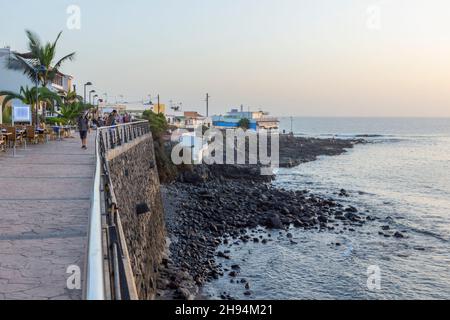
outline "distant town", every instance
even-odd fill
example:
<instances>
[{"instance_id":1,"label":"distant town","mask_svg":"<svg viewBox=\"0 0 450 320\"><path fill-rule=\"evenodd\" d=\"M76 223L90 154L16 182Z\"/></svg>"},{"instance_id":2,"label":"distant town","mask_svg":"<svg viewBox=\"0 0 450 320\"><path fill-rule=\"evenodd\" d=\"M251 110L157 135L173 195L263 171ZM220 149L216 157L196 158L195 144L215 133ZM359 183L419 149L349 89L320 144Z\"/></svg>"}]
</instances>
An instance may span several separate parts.
<instances>
[{"instance_id":1,"label":"distant town","mask_svg":"<svg viewBox=\"0 0 450 320\"><path fill-rule=\"evenodd\" d=\"M148 99L137 102L128 102L115 99L114 103L110 100L107 93L101 94L93 89L93 84L89 82L78 88L74 83L74 76L59 72L47 87L52 91L62 97L82 95L84 102L97 108L99 116L103 116L116 110L120 114L128 114L135 118L140 118L145 111L150 110L157 114L164 114L169 125L182 129L192 130L198 127L203 127L223 129L240 128L245 121L245 129L255 131L264 130L279 130L279 119L259 109L255 111L242 105L222 114L209 116L209 95L207 95L205 114L185 108L181 103L177 104L169 103L169 105L161 102L159 94L155 102L149 95ZM0 87L4 90L19 92L21 88L31 88L35 85L28 76L11 68L11 64L15 64L18 56L32 63L29 54L15 52L8 48L0 48L0 68L2 75L0 79ZM61 107L56 100L55 107L46 109L41 104L37 111L40 116L45 112L45 117L53 119L56 123L59 119L63 120L64 116L61 112ZM7 108L0 113L0 123L4 122L3 115ZM0 100L2 106L4 95Z\"/></svg>"},{"instance_id":2,"label":"distant town","mask_svg":"<svg viewBox=\"0 0 450 320\"><path fill-rule=\"evenodd\" d=\"M168 108L166 104L158 103L153 104L152 102L139 104L117 103L112 103L102 102L99 106L100 112L104 114L116 110L120 113L130 113L139 118L145 110L150 110L157 114L164 114L169 125L182 129L186 129L190 130L200 127L205 127L222 129L239 128L242 120L248 119L248 129L255 131L262 129L271 130L279 130L279 119L271 116L267 112L261 111L245 111L243 106L238 109L232 108L230 111L220 115L207 116L202 114L197 111L183 110L179 107L170 107Z\"/></svg>"}]
</instances>

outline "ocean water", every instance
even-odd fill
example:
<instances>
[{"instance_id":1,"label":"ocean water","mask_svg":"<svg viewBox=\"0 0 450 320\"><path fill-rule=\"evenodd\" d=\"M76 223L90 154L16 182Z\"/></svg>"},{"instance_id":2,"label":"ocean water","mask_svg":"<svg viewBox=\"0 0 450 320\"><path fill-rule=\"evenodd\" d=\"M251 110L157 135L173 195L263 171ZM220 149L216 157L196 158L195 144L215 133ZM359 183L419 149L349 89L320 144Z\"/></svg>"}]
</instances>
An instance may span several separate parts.
<instances>
[{"instance_id":1,"label":"ocean water","mask_svg":"<svg viewBox=\"0 0 450 320\"><path fill-rule=\"evenodd\" d=\"M323 157L316 161L289 169L280 169L275 186L290 189L307 189L317 194L338 199L343 203L355 206L362 212L380 219L355 230L342 233L330 231L322 232L291 229L295 243L288 239L285 232L271 234L273 241L266 245L249 243L219 249L230 250L232 261L219 261L226 268L236 263L240 264L241 272L237 280L244 279L250 282L251 296L245 296L243 284L231 283L229 277L225 276L207 285L204 292L215 299L225 292L238 299L450 299L450 119L429 119L293 118L293 131L298 135L321 137L333 136L348 138L364 136L369 143L357 146L343 155L334 157ZM384 225L389 225L391 230L404 232L406 239L386 238L378 233ZM369 270L379 270L380 286L376 288L368 286ZM282 119L282 130L291 131L291 119ZM347 198L340 198L337 194L342 187L351 195Z\"/></svg>"}]
</instances>

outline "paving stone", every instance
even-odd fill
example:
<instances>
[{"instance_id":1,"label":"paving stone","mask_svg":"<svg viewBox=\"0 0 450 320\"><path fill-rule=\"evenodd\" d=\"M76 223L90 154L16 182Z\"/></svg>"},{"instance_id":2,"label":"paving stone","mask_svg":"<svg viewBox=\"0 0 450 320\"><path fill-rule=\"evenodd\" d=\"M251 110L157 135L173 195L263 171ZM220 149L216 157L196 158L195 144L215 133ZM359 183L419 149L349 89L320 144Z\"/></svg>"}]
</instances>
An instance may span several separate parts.
<instances>
[{"instance_id":1,"label":"paving stone","mask_svg":"<svg viewBox=\"0 0 450 320\"><path fill-rule=\"evenodd\" d=\"M81 290L68 290L66 283L68 275L66 271L69 266L76 265L83 271L87 241L88 217L95 162L93 143L93 134L88 139L91 147L88 151L81 150L79 139L66 139L62 141L53 141L44 145L28 146L27 150L17 149L17 158L0 154L0 300L72 300L81 299Z\"/></svg>"}]
</instances>

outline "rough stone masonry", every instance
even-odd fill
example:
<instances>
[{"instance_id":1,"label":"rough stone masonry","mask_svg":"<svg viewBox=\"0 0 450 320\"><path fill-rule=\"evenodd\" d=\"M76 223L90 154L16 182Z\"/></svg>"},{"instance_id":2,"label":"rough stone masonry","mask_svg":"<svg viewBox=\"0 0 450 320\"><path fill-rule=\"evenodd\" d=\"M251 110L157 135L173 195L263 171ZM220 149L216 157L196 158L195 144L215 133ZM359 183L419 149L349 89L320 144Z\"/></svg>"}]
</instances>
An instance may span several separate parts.
<instances>
[{"instance_id":1,"label":"rough stone masonry","mask_svg":"<svg viewBox=\"0 0 450 320\"><path fill-rule=\"evenodd\" d=\"M117 201L130 258L139 298L143 300L153 299L155 295L158 270L165 247L165 235L164 212L160 190L160 184L155 159L152 135L149 134L140 138L138 142L130 146L126 146L115 150L113 158L109 160L110 173Z\"/></svg>"}]
</instances>

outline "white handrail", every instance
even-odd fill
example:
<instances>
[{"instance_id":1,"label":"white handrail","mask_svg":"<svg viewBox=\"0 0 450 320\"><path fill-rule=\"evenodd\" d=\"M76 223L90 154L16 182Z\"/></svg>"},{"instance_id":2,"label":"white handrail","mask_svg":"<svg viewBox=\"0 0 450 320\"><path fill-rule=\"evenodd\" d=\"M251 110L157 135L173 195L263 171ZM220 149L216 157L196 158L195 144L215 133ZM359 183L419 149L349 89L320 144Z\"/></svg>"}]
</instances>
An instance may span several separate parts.
<instances>
[{"instance_id":1,"label":"white handrail","mask_svg":"<svg viewBox=\"0 0 450 320\"><path fill-rule=\"evenodd\" d=\"M103 261L102 227L100 186L101 184L101 163L99 145L99 131L96 132L96 162L94 182L92 197L91 202L91 207L89 221L88 250L87 259L86 282L86 300L105 300L104 270Z\"/></svg>"},{"instance_id":2,"label":"white handrail","mask_svg":"<svg viewBox=\"0 0 450 320\"><path fill-rule=\"evenodd\" d=\"M126 126L140 124L148 123L148 121L146 120L140 120L138 121L131 122L125 123L121 123L111 126L104 126L97 128L101 130L102 130L114 128Z\"/></svg>"},{"instance_id":3,"label":"white handrail","mask_svg":"<svg viewBox=\"0 0 450 320\"><path fill-rule=\"evenodd\" d=\"M86 300L106 300L105 283L105 276L104 262L103 241L101 197L101 193L102 157L100 146L101 141L100 136L104 132L108 132L109 129L125 127L126 126L147 123L149 121L140 121L108 127L102 127L97 129L95 142L96 160L94 182L92 194L89 219L87 256L86 267L86 280L84 288L85 289L84 296Z\"/></svg>"}]
</instances>

